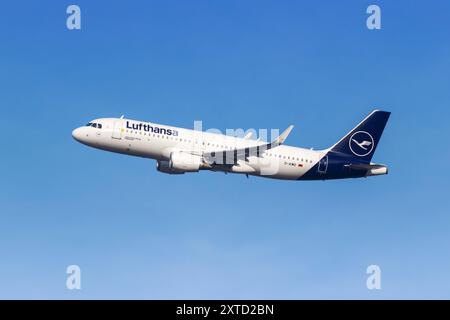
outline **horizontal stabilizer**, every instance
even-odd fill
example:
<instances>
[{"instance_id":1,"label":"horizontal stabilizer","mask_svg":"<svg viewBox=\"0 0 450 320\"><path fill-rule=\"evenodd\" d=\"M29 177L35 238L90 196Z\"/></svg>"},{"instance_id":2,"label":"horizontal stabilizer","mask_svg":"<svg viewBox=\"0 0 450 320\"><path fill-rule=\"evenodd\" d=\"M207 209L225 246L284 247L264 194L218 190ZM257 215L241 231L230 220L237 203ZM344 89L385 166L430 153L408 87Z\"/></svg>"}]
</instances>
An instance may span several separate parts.
<instances>
[{"instance_id":1,"label":"horizontal stabilizer","mask_svg":"<svg viewBox=\"0 0 450 320\"><path fill-rule=\"evenodd\" d=\"M362 163L355 163L351 164L347 164L343 166L346 167L350 169L351 170L357 170L366 171L366 176L376 175L387 174L388 172L388 168L386 165L380 164L376 164L372 163L368 164Z\"/></svg>"}]
</instances>

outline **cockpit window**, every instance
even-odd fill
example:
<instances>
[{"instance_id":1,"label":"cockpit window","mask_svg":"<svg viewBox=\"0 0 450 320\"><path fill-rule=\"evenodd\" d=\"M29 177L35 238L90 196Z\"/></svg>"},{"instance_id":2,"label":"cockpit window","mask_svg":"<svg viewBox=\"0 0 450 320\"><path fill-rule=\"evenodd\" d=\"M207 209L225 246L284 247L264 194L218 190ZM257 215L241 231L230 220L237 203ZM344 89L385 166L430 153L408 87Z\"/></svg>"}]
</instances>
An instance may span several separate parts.
<instances>
[{"instance_id":1,"label":"cockpit window","mask_svg":"<svg viewBox=\"0 0 450 320\"><path fill-rule=\"evenodd\" d=\"M90 123L86 124L86 126L91 127L97 128L100 129L102 128L102 124L98 123L94 123L88 122Z\"/></svg>"}]
</instances>

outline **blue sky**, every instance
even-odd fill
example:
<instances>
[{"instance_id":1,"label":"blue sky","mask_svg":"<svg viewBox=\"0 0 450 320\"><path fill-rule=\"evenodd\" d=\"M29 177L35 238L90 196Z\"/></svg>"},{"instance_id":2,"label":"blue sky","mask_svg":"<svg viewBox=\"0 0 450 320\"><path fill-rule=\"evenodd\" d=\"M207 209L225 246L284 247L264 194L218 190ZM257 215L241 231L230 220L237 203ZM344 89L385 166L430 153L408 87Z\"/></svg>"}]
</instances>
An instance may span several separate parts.
<instances>
[{"instance_id":1,"label":"blue sky","mask_svg":"<svg viewBox=\"0 0 450 320\"><path fill-rule=\"evenodd\" d=\"M82 31L68 31L65 25L68 1L19 1L2 4L0 23L1 54L0 65L1 151L0 222L0 298L136 298L140 299L253 298L283 299L320 298L450 298L450 210L448 201L450 172L445 165L449 160L450 72L449 3L418 1L321 1L311 2L296 1L75 1L82 9ZM194 120L202 120L205 128L284 128L293 123L296 127L286 143L297 146L323 148L332 145L375 107L393 112L373 160L390 165L390 175L368 179L316 182L291 182L206 172L173 177L156 172L154 161L103 152L83 146L72 139L70 131L94 118L124 115L128 117L191 128ZM382 9L382 31L369 31L366 27L366 7L375 2ZM78 264L82 271L82 290L69 292L65 286L67 265ZM382 290L372 292L366 288L366 268L375 263L382 269Z\"/></svg>"}]
</instances>

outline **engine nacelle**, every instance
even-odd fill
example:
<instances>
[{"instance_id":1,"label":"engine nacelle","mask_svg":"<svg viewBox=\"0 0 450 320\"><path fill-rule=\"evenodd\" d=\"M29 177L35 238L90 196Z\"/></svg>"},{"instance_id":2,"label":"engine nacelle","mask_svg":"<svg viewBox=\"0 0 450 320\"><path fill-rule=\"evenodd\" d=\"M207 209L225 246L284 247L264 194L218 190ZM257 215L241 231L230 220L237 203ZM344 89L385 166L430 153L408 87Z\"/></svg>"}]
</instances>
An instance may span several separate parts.
<instances>
[{"instance_id":1,"label":"engine nacelle","mask_svg":"<svg viewBox=\"0 0 450 320\"><path fill-rule=\"evenodd\" d=\"M162 161L157 161L157 170L160 172L168 174L184 174L184 172L171 169L169 162L170 161L160 160Z\"/></svg>"},{"instance_id":2,"label":"engine nacelle","mask_svg":"<svg viewBox=\"0 0 450 320\"><path fill-rule=\"evenodd\" d=\"M169 161L163 160L157 161L157 170L164 173L171 174L182 174L186 172L197 172L202 166L202 162L200 157L195 155L190 154L185 152L171 152Z\"/></svg>"},{"instance_id":3,"label":"engine nacelle","mask_svg":"<svg viewBox=\"0 0 450 320\"><path fill-rule=\"evenodd\" d=\"M189 153L183 152L172 152L170 156L169 165L170 168L177 171L188 172L195 172L199 171L199 170L202 165L202 161L200 157Z\"/></svg>"}]
</instances>

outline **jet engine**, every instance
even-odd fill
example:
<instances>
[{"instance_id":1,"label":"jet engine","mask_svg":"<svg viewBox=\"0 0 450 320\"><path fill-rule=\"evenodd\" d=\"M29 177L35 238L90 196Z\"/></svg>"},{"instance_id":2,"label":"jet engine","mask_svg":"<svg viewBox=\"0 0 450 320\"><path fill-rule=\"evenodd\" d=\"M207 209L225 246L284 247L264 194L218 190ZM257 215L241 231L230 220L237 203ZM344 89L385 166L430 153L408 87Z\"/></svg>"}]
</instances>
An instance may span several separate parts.
<instances>
[{"instance_id":1,"label":"jet engine","mask_svg":"<svg viewBox=\"0 0 450 320\"><path fill-rule=\"evenodd\" d=\"M184 172L180 171L173 170L170 166L169 163L169 161L161 160L159 161L157 161L157 170L160 172L168 174L184 174Z\"/></svg>"},{"instance_id":2,"label":"jet engine","mask_svg":"<svg viewBox=\"0 0 450 320\"><path fill-rule=\"evenodd\" d=\"M200 156L190 154L190 153L183 152L177 151L179 152L171 152L169 161L161 160L157 162L157 170L164 173L173 174L181 174L187 172L197 172L204 165Z\"/></svg>"}]
</instances>

